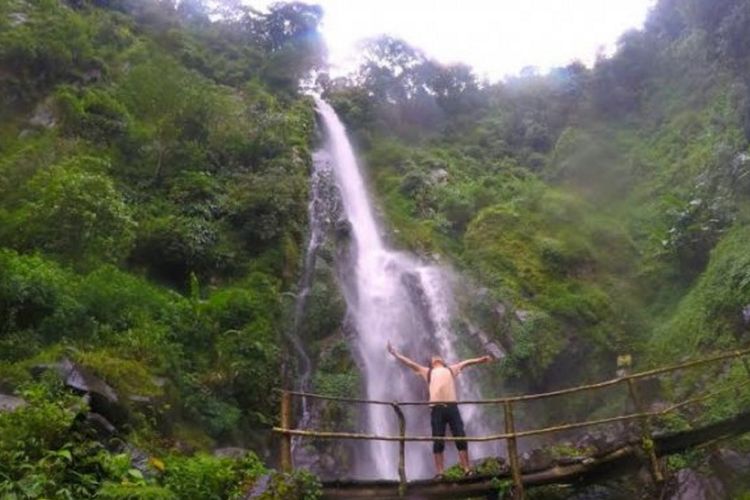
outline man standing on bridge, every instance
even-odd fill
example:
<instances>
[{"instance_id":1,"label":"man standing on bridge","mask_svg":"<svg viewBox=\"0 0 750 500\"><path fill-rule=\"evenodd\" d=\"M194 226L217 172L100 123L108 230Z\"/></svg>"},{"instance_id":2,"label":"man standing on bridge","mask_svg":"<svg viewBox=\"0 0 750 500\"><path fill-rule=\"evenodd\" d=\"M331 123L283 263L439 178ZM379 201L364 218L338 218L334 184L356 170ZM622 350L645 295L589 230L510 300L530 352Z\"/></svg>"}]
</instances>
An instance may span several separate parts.
<instances>
[{"instance_id":1,"label":"man standing on bridge","mask_svg":"<svg viewBox=\"0 0 750 500\"><path fill-rule=\"evenodd\" d=\"M492 358L487 356L465 360L455 364L447 365L441 356L435 356L431 358L430 367L423 366L396 351L389 341L387 345L388 352L428 383L431 417L432 437L445 437L446 426L450 426L451 434L455 437L465 437L464 425L458 407L454 379L467 367L472 365L491 362ZM434 462L438 478L442 476L444 469L444 452L445 444L443 439L436 439L433 444ZM470 473L470 465L466 441L455 441L459 456L460 465L466 474Z\"/></svg>"}]
</instances>

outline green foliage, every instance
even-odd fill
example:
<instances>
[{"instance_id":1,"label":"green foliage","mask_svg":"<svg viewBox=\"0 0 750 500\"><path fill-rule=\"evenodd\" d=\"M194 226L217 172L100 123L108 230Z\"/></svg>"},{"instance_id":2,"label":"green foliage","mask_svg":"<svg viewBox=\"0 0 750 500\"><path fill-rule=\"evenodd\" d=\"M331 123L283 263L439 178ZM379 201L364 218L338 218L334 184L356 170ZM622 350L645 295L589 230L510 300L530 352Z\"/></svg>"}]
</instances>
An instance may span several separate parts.
<instances>
[{"instance_id":1,"label":"green foliage","mask_svg":"<svg viewBox=\"0 0 750 500\"><path fill-rule=\"evenodd\" d=\"M300 171L290 172L285 168L276 168L263 175L250 174L237 179L230 197L231 201L228 208L229 219L239 232L248 248L258 251L270 242L277 241L288 230L299 231L300 227L297 223L306 217L305 206L302 202L307 196L306 179L298 175Z\"/></svg>"},{"instance_id":2,"label":"green foliage","mask_svg":"<svg viewBox=\"0 0 750 500\"><path fill-rule=\"evenodd\" d=\"M87 367L114 387L123 395L155 396L163 394L161 388L156 385L147 367L140 362L128 359L123 359L119 353L115 353L104 350L83 352L76 357L76 361Z\"/></svg>"},{"instance_id":3,"label":"green foliage","mask_svg":"<svg viewBox=\"0 0 750 500\"><path fill-rule=\"evenodd\" d=\"M223 460L207 455L199 454L192 457L175 457L167 461L164 482L165 486L176 494L177 498L195 498L218 499L225 498L235 480L232 460Z\"/></svg>"},{"instance_id":4,"label":"green foliage","mask_svg":"<svg viewBox=\"0 0 750 500\"><path fill-rule=\"evenodd\" d=\"M0 67L4 76L0 80L4 102L8 103L18 100L28 100L57 82L76 78L83 71L101 67L96 57L92 35L92 28L84 18L74 13L63 4L52 0L28 3L14 0L6 3L0 12L4 29L0 29Z\"/></svg>"},{"instance_id":5,"label":"green foliage","mask_svg":"<svg viewBox=\"0 0 750 500\"><path fill-rule=\"evenodd\" d=\"M79 136L88 140L105 144L120 140L126 137L130 130L132 120L125 106L110 93L105 90L96 88L84 91L80 97L76 95L75 89L68 87L61 87L57 92L57 105L60 109L63 131L71 136Z\"/></svg>"},{"instance_id":6,"label":"green foliage","mask_svg":"<svg viewBox=\"0 0 750 500\"><path fill-rule=\"evenodd\" d=\"M322 496L322 491L321 484L318 478L310 472L303 469L297 469L292 474L284 473L275 473L271 476L268 489L259 496L260 500L281 500L289 498L298 498L304 500L316 500Z\"/></svg>"},{"instance_id":7,"label":"green foliage","mask_svg":"<svg viewBox=\"0 0 750 500\"><path fill-rule=\"evenodd\" d=\"M92 170L99 167L101 160L83 157L73 159L38 172L25 187L27 197L16 213L14 221L18 246L24 249L37 249L57 255L68 262L73 262L80 266L85 266L98 261L119 262L129 251L132 243L134 223L131 212L112 182L106 175Z\"/></svg>"},{"instance_id":8,"label":"green foliage","mask_svg":"<svg viewBox=\"0 0 750 500\"><path fill-rule=\"evenodd\" d=\"M77 285L78 277L39 257L29 256L21 256L10 250L0 250L0 311L2 311L0 326L2 353L3 359L14 360L33 355L43 340L50 341L60 337L64 332L60 330L75 325L79 328L85 327L85 322L81 322L81 304L68 292Z\"/></svg>"},{"instance_id":9,"label":"green foliage","mask_svg":"<svg viewBox=\"0 0 750 500\"><path fill-rule=\"evenodd\" d=\"M60 386L37 384L26 387L20 394L28 401L26 405L14 411L0 413L0 492L3 496L27 498L52 497L57 498L78 498L89 497L96 489L104 475L100 465L100 452L95 445L82 441L76 436L71 434L70 429L77 414L85 406L81 400L62 393Z\"/></svg>"},{"instance_id":10,"label":"green foliage","mask_svg":"<svg viewBox=\"0 0 750 500\"><path fill-rule=\"evenodd\" d=\"M708 267L705 272L690 291L679 304L672 319L655 332L652 345L658 356L671 356L697 353L701 350L733 346L736 338L744 332L742 310L750 301L750 261L746 250L750 240L750 233L747 227L737 227L725 236L712 252Z\"/></svg>"},{"instance_id":11,"label":"green foliage","mask_svg":"<svg viewBox=\"0 0 750 500\"><path fill-rule=\"evenodd\" d=\"M164 435L206 448L213 438L228 442L268 427L274 418L282 350L278 334L288 326L281 297L295 284L306 227L310 154L315 122L310 100L297 95L298 81L323 62L319 7L298 3L274 5L264 14L234 2L7 1L0 5L0 383L17 387L31 378L27 367L71 355L123 393L164 397L163 414L134 419L133 425L154 447L165 446ZM591 70L577 62L542 75L529 71L500 83L479 85L466 65L441 65L402 41L384 36L365 45L364 63L352 78L319 78L328 99L337 107L363 151L386 218L395 228L392 240L421 254L450 259L480 289L460 298L468 318L510 349L501 374L527 386L571 383L573 379L611 376L611 358L624 351L655 364L746 341L747 275L750 109L747 28L750 10L743 1L659 1L642 31L625 33L614 56L600 59ZM54 387L30 386L24 396L30 403L16 412L0 414L0 492L10 497L223 498L241 495L265 470L254 455L239 463L198 453L192 457L168 455L165 469L145 478L126 455L112 455L70 428L82 404ZM361 382L344 342L333 338L345 310L334 279L327 275L312 284L302 335L320 355L311 384L322 393L356 396ZM313 475L272 474L267 498L318 497L321 487ZM748 403L745 397L725 397L700 407L698 420L709 421L729 415ZM333 404L322 409L324 420L354 427L351 411ZM675 398L708 384L694 376L667 384ZM720 386L741 380L737 367L707 378ZM669 430L692 425L682 413L658 423Z\"/></svg>"},{"instance_id":12,"label":"green foliage","mask_svg":"<svg viewBox=\"0 0 750 500\"><path fill-rule=\"evenodd\" d=\"M124 402L131 396L148 396L159 402L131 405L130 441L142 436L144 448L172 447L174 438L201 449L212 445L212 437L244 441L273 422L277 405L269 390L279 385L279 334L284 323L281 295L296 279L299 251L306 233L307 179L315 119L310 100L297 95L298 81L322 61L323 47L317 30L322 14L317 6L278 4L263 14L239 5L217 4L223 15L215 18L201 2L26 2L13 0L0 3L0 116L0 375L2 387L27 383L32 365L72 358L114 387ZM242 496L264 469L255 455L243 461L220 460L201 453L192 458L174 455L152 476L135 469L128 455L111 455L87 435L77 433L72 420L82 409L57 390L41 399L25 395L30 404L16 412L0 414L1 461L0 496L63 498L225 498ZM316 481L302 474L278 479L281 499L288 492L316 492ZM191 282L190 298L163 287L164 283L185 292ZM320 303L319 323L328 310Z\"/></svg>"}]
</instances>

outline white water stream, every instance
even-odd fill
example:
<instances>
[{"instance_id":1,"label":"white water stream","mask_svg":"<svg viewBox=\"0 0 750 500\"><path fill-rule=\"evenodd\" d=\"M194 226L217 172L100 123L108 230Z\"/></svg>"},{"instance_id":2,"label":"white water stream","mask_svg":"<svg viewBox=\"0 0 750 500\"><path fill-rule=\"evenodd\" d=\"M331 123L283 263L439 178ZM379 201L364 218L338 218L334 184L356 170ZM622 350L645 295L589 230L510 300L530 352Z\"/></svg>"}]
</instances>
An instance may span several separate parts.
<instances>
[{"instance_id":1,"label":"white water stream","mask_svg":"<svg viewBox=\"0 0 750 500\"><path fill-rule=\"evenodd\" d=\"M324 149L328 156L341 197L344 214L350 225L350 260L346 270L340 273L349 314L356 332L353 349L361 364L365 381L367 398L387 401L426 400L426 384L386 353L386 343L389 339L402 353L427 366L430 355L442 355L450 363L459 361L453 323L456 308L451 289L452 275L442 268L419 260L415 256L390 249L383 242L364 180L344 126L331 106L316 98L317 109L322 119L326 140ZM397 443L370 441L363 442L355 465L357 476L367 478L393 478L397 476ZM431 443L417 442L407 444L407 473L409 478L426 477L433 475ZM397 420L393 409L384 405L371 405L366 412L365 431L378 434L398 434ZM408 435L430 435L429 407L405 407ZM488 434L479 407L464 405L461 410L469 435ZM480 396L472 371L487 369L480 366L469 369L457 379L459 398L477 400ZM502 453L498 444L470 444L471 459ZM447 443L447 465L455 462L455 450L451 443ZM473 352L474 357L485 353Z\"/></svg>"}]
</instances>

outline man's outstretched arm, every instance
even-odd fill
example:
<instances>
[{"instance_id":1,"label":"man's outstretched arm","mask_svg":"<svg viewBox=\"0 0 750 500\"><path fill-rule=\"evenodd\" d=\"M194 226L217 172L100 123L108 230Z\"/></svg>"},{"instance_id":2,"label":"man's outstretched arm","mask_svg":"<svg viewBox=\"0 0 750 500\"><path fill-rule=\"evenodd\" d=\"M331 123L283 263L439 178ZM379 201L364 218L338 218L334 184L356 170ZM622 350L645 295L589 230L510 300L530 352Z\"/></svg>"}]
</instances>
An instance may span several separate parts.
<instances>
[{"instance_id":1,"label":"man's outstretched arm","mask_svg":"<svg viewBox=\"0 0 750 500\"><path fill-rule=\"evenodd\" d=\"M468 359L452 365L451 364L450 368L456 375L461 372L465 368L474 365L478 364L482 364L491 362L493 358L489 354L481 357Z\"/></svg>"},{"instance_id":2,"label":"man's outstretched arm","mask_svg":"<svg viewBox=\"0 0 750 500\"><path fill-rule=\"evenodd\" d=\"M387 349L389 353L393 355L396 359L419 375L426 377L428 371L427 367L421 365L407 357L397 352L393 347L389 340L387 344Z\"/></svg>"}]
</instances>

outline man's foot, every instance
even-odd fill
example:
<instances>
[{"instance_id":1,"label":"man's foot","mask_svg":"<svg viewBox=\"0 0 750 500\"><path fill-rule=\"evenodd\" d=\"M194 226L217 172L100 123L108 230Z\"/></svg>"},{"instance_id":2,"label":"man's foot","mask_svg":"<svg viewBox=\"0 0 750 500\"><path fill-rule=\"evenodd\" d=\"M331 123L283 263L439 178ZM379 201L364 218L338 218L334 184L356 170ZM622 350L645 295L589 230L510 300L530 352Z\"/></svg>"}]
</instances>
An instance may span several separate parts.
<instances>
[{"instance_id":1,"label":"man's foot","mask_svg":"<svg viewBox=\"0 0 750 500\"><path fill-rule=\"evenodd\" d=\"M442 472L435 474L435 476L433 478L434 480L441 481L445 479L445 477L443 473Z\"/></svg>"},{"instance_id":2,"label":"man's foot","mask_svg":"<svg viewBox=\"0 0 750 500\"><path fill-rule=\"evenodd\" d=\"M467 477L472 477L476 475L476 471L473 469L464 469L464 476Z\"/></svg>"}]
</instances>

